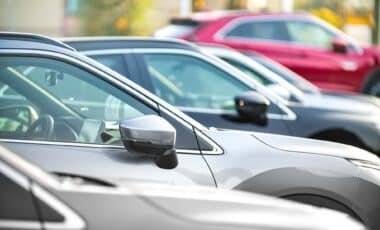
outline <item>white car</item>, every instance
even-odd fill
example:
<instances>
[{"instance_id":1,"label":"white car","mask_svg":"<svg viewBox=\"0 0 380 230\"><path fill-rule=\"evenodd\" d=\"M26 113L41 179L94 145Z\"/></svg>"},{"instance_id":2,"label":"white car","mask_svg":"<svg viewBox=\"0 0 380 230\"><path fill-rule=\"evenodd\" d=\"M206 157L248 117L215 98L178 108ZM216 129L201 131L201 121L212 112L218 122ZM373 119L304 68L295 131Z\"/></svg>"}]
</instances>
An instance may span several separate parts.
<instances>
[{"instance_id":1,"label":"white car","mask_svg":"<svg viewBox=\"0 0 380 230\"><path fill-rule=\"evenodd\" d=\"M77 176L61 176L48 174L1 146L0 147L0 229L94 229L190 229L220 229L227 230L231 229L278 230L335 230L339 229L352 230L365 230L363 226L348 216L337 212L259 195L200 187L182 187L158 184L149 184L138 182L130 182L121 186L94 178L89 178Z\"/></svg>"}]
</instances>

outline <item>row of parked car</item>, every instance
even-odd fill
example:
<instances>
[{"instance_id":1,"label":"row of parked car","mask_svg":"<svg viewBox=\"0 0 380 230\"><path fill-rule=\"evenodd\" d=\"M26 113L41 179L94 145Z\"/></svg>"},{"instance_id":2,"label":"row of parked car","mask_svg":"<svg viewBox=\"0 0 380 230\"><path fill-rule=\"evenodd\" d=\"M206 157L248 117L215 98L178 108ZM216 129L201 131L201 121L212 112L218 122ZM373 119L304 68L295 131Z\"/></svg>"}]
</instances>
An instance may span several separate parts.
<instances>
[{"instance_id":1,"label":"row of parked car","mask_svg":"<svg viewBox=\"0 0 380 230\"><path fill-rule=\"evenodd\" d=\"M195 44L177 40L150 38L95 37L89 38L65 38L60 41L38 35L17 33L0 33L0 144L6 148L0 148L0 204L0 228L67 229L118 229L123 228L146 229L154 227L169 229L339 229L365 229L374 230L380 228L380 159L375 154L380 154L380 101L376 98L363 95L324 93L291 71L261 55L247 56L221 45ZM320 207L313 207L269 197L224 190L236 190L269 195ZM344 144L301 138L306 137L344 143Z\"/></svg>"}]
</instances>

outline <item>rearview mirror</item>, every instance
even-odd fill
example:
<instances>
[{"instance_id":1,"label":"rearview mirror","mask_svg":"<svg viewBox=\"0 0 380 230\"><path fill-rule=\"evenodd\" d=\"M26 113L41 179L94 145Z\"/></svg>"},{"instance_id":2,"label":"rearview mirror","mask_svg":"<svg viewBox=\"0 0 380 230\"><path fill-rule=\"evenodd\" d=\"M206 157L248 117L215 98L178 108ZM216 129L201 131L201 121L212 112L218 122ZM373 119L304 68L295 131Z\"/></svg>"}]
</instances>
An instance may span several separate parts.
<instances>
[{"instance_id":1,"label":"rearview mirror","mask_svg":"<svg viewBox=\"0 0 380 230\"><path fill-rule=\"evenodd\" d=\"M176 132L175 128L168 122L164 119L155 115L149 115L123 121L119 124L119 128L123 144L128 151L134 152L145 155L152 156L155 160L156 165L161 168L168 169L174 169L178 164L178 162L175 148Z\"/></svg>"},{"instance_id":2,"label":"rearview mirror","mask_svg":"<svg viewBox=\"0 0 380 230\"><path fill-rule=\"evenodd\" d=\"M339 38L335 38L332 40L331 47L332 45L332 50L337 53L347 53L349 44L348 44L346 40Z\"/></svg>"},{"instance_id":3,"label":"rearview mirror","mask_svg":"<svg viewBox=\"0 0 380 230\"><path fill-rule=\"evenodd\" d=\"M269 100L263 96L255 92L251 91L244 93L235 97L235 106L240 118L240 120L249 122L253 122L257 124L265 126L266 124L267 126L267 110L270 104Z\"/></svg>"}]
</instances>

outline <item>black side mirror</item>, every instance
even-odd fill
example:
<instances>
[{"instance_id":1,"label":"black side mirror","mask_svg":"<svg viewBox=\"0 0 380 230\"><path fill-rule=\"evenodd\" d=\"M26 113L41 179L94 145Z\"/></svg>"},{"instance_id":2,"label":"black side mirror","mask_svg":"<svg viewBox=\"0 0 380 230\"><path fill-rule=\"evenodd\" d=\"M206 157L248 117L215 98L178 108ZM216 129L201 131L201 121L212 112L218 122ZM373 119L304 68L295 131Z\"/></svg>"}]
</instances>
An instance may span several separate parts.
<instances>
[{"instance_id":1,"label":"black side mirror","mask_svg":"<svg viewBox=\"0 0 380 230\"><path fill-rule=\"evenodd\" d=\"M349 44L343 39L339 38L335 38L332 40L331 47L332 45L332 50L337 53L343 53L343 54L348 52L348 48Z\"/></svg>"},{"instance_id":2,"label":"black side mirror","mask_svg":"<svg viewBox=\"0 0 380 230\"><path fill-rule=\"evenodd\" d=\"M171 124L161 117L153 115L144 116L127 120L120 123L119 128L123 144L127 150L141 154L152 156L155 160L156 165L161 168L168 169L173 169L178 165L178 161L175 148L176 132L175 128Z\"/></svg>"},{"instance_id":3,"label":"black side mirror","mask_svg":"<svg viewBox=\"0 0 380 230\"><path fill-rule=\"evenodd\" d=\"M267 126L267 111L270 104L269 100L263 96L255 92L251 91L244 93L235 97L235 104L236 110L238 113L240 120L247 122L253 122L257 124L265 126L266 124Z\"/></svg>"}]
</instances>

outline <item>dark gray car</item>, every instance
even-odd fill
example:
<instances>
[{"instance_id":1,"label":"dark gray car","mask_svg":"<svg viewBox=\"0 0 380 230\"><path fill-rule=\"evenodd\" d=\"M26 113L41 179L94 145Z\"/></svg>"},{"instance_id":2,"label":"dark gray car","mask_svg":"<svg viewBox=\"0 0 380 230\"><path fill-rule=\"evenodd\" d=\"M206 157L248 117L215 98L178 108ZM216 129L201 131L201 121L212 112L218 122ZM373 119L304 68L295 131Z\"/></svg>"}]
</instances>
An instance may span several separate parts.
<instances>
[{"instance_id":1,"label":"dark gray car","mask_svg":"<svg viewBox=\"0 0 380 230\"><path fill-rule=\"evenodd\" d=\"M0 146L0 229L42 229L46 230L61 229L71 230L88 229L129 229L133 230L142 229L212 229L291 230L335 230L341 228L348 230L365 230L363 226L346 215L337 212L259 195L219 190L210 188L187 187L131 182L119 186L106 182L87 178L50 175L11 152Z\"/></svg>"},{"instance_id":2,"label":"dark gray car","mask_svg":"<svg viewBox=\"0 0 380 230\"><path fill-rule=\"evenodd\" d=\"M177 41L148 38L144 39L124 38L94 38L65 39L66 43L94 59L134 81L155 94L169 103L176 106L199 122L206 126L219 128L266 132L333 141L356 146L380 155L380 106L351 99L331 97L322 101L315 100L295 94L291 96L291 100L284 100L273 93L257 81L218 59L203 52L197 47L188 43ZM247 117L242 109L234 106L237 100L243 100L248 103L257 104L256 117ZM248 91L253 91L260 94L252 97L252 93L245 94ZM259 98L263 95L267 100Z\"/></svg>"},{"instance_id":3,"label":"dark gray car","mask_svg":"<svg viewBox=\"0 0 380 230\"><path fill-rule=\"evenodd\" d=\"M0 34L0 82L3 90L0 96L0 142L46 170L61 175L78 175L86 177L120 181L127 180L144 180L185 185L200 185L262 193L343 211L360 220L372 230L379 228L380 196L380 161L378 157L366 151L346 145L278 135L236 131L224 131L206 128L156 96L126 78L56 41L33 35L11 34ZM172 134L173 126L177 134L174 140ZM245 108L252 109L257 107L248 104ZM175 148L168 143L175 141Z\"/></svg>"}]
</instances>

